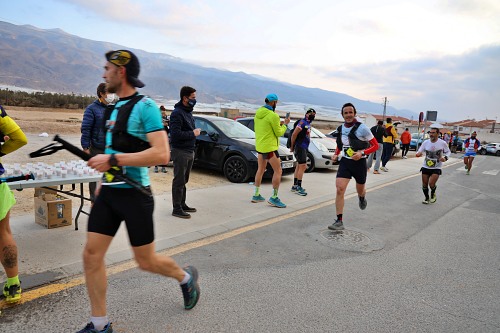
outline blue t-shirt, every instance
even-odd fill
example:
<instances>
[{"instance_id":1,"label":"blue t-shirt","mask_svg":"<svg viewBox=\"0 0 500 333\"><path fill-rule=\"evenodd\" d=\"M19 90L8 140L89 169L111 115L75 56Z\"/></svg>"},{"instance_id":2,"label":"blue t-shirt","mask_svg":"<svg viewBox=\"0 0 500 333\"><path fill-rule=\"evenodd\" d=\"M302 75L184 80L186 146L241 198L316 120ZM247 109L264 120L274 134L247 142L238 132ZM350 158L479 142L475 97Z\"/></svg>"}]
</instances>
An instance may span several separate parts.
<instances>
[{"instance_id":1,"label":"blue t-shirt","mask_svg":"<svg viewBox=\"0 0 500 333\"><path fill-rule=\"evenodd\" d=\"M164 129L159 108L153 100L146 96L134 105L127 124L127 131L128 133L145 141L148 141L146 134L152 132ZM106 143L105 153L109 154L113 153L118 154L122 153L111 148L112 144L112 135L111 131L117 118L118 113L117 108L131 100L128 98L123 100L121 99L116 103L115 108L112 112L109 119L106 124L107 130L105 139ZM139 182L144 186L150 186L150 181L147 167L121 166L124 174L133 179ZM123 188L131 188L128 184L121 183L112 186ZM107 183L106 174L103 177L103 185Z\"/></svg>"},{"instance_id":2,"label":"blue t-shirt","mask_svg":"<svg viewBox=\"0 0 500 333\"><path fill-rule=\"evenodd\" d=\"M295 146L307 149L309 147L310 141L310 137L311 127L310 122L306 119L304 118L297 123L297 127L301 128L303 132L304 131L305 131L305 135L300 133L298 137L297 136L297 140L299 140Z\"/></svg>"}]
</instances>

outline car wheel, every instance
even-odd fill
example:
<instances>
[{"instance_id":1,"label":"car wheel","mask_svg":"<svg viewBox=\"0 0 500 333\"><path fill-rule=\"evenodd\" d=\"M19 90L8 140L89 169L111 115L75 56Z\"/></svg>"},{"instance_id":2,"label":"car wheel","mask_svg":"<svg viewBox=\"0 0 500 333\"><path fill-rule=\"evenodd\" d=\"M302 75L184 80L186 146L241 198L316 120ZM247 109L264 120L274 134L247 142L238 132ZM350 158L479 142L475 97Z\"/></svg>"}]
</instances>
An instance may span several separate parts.
<instances>
[{"instance_id":1,"label":"car wheel","mask_svg":"<svg viewBox=\"0 0 500 333\"><path fill-rule=\"evenodd\" d=\"M496 152L496 156L500 156L500 150L497 150Z\"/></svg>"},{"instance_id":2,"label":"car wheel","mask_svg":"<svg viewBox=\"0 0 500 333\"><path fill-rule=\"evenodd\" d=\"M237 183L241 183L246 181L249 177L249 167L247 161L240 156L236 155L228 158L224 164L223 171L225 176L230 182Z\"/></svg>"},{"instance_id":3,"label":"car wheel","mask_svg":"<svg viewBox=\"0 0 500 333\"><path fill-rule=\"evenodd\" d=\"M480 150L480 152L481 155L486 155L487 153L488 152L484 149Z\"/></svg>"},{"instance_id":4,"label":"car wheel","mask_svg":"<svg viewBox=\"0 0 500 333\"><path fill-rule=\"evenodd\" d=\"M311 153L308 152L307 154L307 158L306 163L307 167L305 171L307 173L308 173L312 172L315 168L314 158Z\"/></svg>"}]
</instances>

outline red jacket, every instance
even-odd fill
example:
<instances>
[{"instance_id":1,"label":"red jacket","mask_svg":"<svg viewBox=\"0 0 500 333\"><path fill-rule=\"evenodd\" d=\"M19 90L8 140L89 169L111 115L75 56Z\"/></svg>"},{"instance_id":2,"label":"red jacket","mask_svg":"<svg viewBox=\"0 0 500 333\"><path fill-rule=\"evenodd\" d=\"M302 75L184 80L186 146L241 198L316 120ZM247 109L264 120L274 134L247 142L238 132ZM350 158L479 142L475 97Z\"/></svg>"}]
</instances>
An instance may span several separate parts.
<instances>
[{"instance_id":1,"label":"red jacket","mask_svg":"<svg viewBox=\"0 0 500 333\"><path fill-rule=\"evenodd\" d=\"M409 131L404 131L401 135L400 139L402 144L410 144L411 142L411 135Z\"/></svg>"}]
</instances>

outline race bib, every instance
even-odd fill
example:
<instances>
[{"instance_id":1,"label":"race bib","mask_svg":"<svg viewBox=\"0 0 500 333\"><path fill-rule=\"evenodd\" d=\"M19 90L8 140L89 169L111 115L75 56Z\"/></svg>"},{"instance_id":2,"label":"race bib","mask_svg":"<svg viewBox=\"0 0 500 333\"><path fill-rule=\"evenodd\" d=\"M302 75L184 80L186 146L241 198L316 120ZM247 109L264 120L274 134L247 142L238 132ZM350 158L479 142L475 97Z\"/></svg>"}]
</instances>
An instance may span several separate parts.
<instances>
[{"instance_id":1,"label":"race bib","mask_svg":"<svg viewBox=\"0 0 500 333\"><path fill-rule=\"evenodd\" d=\"M344 155L348 157L352 157L355 153L355 151L350 147L345 147L344 150Z\"/></svg>"},{"instance_id":2,"label":"race bib","mask_svg":"<svg viewBox=\"0 0 500 333\"><path fill-rule=\"evenodd\" d=\"M437 164L438 160L436 159L432 159L426 158L426 162L425 162L428 167L435 167Z\"/></svg>"}]
</instances>

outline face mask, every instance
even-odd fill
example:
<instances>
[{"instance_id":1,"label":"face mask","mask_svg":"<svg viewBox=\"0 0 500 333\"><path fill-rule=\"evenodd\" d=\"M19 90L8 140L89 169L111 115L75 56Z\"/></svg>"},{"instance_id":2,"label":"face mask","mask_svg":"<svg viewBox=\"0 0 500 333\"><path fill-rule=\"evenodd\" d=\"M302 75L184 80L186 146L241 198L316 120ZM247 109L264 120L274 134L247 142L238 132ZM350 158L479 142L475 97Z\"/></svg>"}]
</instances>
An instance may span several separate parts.
<instances>
[{"instance_id":1,"label":"face mask","mask_svg":"<svg viewBox=\"0 0 500 333\"><path fill-rule=\"evenodd\" d=\"M105 99L108 104L113 103L115 101L116 95L114 94L107 94L107 95Z\"/></svg>"},{"instance_id":2,"label":"face mask","mask_svg":"<svg viewBox=\"0 0 500 333\"><path fill-rule=\"evenodd\" d=\"M475 139L477 137L474 135L470 137L473 139Z\"/></svg>"},{"instance_id":3,"label":"face mask","mask_svg":"<svg viewBox=\"0 0 500 333\"><path fill-rule=\"evenodd\" d=\"M194 107L195 106L197 101L195 100L197 99L190 99L188 100L188 104L190 107Z\"/></svg>"},{"instance_id":4,"label":"face mask","mask_svg":"<svg viewBox=\"0 0 500 333\"><path fill-rule=\"evenodd\" d=\"M309 119L310 123L311 122L315 119L315 115L310 115L308 119Z\"/></svg>"}]
</instances>

